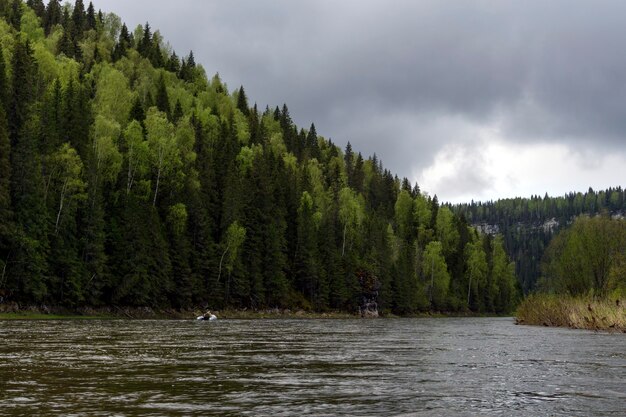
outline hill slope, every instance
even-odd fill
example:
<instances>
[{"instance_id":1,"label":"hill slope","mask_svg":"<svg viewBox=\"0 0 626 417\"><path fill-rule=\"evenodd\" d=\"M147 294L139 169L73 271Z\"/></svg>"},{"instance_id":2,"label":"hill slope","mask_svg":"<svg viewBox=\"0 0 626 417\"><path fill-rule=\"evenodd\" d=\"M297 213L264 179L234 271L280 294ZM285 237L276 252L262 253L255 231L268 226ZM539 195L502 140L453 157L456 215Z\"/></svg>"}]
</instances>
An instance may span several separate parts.
<instances>
[{"instance_id":1,"label":"hill slope","mask_svg":"<svg viewBox=\"0 0 626 417\"><path fill-rule=\"evenodd\" d=\"M510 311L517 298L515 278L500 239L481 236L448 209L391 174L375 156L365 159L348 146L344 152L317 134L313 125L304 131L293 124L287 106L260 111L249 103L243 87L230 92L217 75L209 80L191 52L181 60L148 25L129 31L116 15L99 12L79 0L72 6L38 0L0 0L0 263L2 300L72 306L87 305L167 306L185 308L201 305L216 307L338 309L353 311L365 304L376 303L383 310L405 314L429 310Z\"/></svg>"}]
</instances>

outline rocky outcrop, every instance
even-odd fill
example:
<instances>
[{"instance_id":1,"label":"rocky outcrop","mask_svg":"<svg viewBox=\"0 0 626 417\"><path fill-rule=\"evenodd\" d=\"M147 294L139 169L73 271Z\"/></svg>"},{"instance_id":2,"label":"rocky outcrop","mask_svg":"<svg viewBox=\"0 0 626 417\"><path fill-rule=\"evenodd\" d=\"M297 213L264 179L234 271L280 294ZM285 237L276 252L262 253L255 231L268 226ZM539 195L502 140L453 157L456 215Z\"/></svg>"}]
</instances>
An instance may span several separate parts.
<instances>
[{"instance_id":1,"label":"rocky outcrop","mask_svg":"<svg viewBox=\"0 0 626 417\"><path fill-rule=\"evenodd\" d=\"M362 271L357 274L359 283L361 287L361 292L362 294L359 309L360 316L364 318L372 318L379 317L378 304L378 297L381 284L377 277L373 274L367 271Z\"/></svg>"}]
</instances>

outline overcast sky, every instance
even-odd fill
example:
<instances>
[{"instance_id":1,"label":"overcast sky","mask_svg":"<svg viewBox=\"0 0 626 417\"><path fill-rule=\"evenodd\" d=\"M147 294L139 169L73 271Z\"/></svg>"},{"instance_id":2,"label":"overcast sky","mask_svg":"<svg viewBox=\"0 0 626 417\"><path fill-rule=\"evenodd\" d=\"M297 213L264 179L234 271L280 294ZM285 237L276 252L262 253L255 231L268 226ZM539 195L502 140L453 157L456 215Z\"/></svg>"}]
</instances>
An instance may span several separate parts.
<instances>
[{"instance_id":1,"label":"overcast sky","mask_svg":"<svg viewBox=\"0 0 626 417\"><path fill-rule=\"evenodd\" d=\"M94 0L95 8L118 14L130 29L147 21L167 39L180 57L191 51L210 76L218 72L231 91L243 84L250 100L261 107L287 104L294 122L307 129L313 121L319 133L344 148L348 141L366 157L376 153L387 169L420 185L421 189L443 201L461 202L546 194L554 195L626 184L626 5L625 1L527 0L522 1L332 0Z\"/></svg>"}]
</instances>

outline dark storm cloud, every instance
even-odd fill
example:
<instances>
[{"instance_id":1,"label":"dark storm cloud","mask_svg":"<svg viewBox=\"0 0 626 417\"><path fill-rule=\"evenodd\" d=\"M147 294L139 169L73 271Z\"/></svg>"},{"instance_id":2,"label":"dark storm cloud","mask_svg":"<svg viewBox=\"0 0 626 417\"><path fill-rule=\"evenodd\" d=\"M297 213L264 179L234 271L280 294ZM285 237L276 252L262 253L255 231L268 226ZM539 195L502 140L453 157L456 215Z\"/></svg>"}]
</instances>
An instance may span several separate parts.
<instances>
[{"instance_id":1,"label":"dark storm cloud","mask_svg":"<svg viewBox=\"0 0 626 417\"><path fill-rule=\"evenodd\" d=\"M315 121L318 132L342 145L349 141L366 155L376 152L391 170L406 177L429 165L438 151L451 142L468 146L477 141L472 126L499 125L503 137L520 142L557 142L619 150L626 132L626 2L618 1L403 1L208 1L100 0L95 6L118 13L131 27L148 21L170 41L180 56L191 49L210 75L218 71L231 90L243 83L250 97L262 107L288 104L295 122L306 128ZM476 178L474 184L481 185L485 178Z\"/></svg>"}]
</instances>

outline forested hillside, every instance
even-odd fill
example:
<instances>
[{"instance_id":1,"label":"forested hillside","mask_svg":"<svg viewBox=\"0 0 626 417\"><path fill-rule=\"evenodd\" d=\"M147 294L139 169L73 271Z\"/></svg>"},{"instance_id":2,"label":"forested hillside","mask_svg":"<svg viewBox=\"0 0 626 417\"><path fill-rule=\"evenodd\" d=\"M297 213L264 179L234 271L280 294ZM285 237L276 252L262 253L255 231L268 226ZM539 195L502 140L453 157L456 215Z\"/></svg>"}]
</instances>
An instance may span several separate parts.
<instances>
[{"instance_id":1,"label":"forested hillside","mask_svg":"<svg viewBox=\"0 0 626 417\"><path fill-rule=\"evenodd\" d=\"M508 255L516 262L516 271L525 292L533 290L541 274L541 262L545 251L553 236L559 231L573 222L576 217L584 214L591 215L606 214L622 218L626 212L626 194L620 186L597 192L590 188L586 193L569 193L563 197L535 196L528 198L502 199L494 202L463 204L452 207L454 212L465 217L470 223L484 231L502 234Z\"/></svg>"},{"instance_id":2,"label":"forested hillside","mask_svg":"<svg viewBox=\"0 0 626 417\"><path fill-rule=\"evenodd\" d=\"M64 6L53 0L46 5L40 0L0 0L0 289L3 298L24 304L145 306L186 308L205 305L212 307L334 309L355 311L364 299L374 299L382 310L405 314L429 310L510 312L518 295L513 267L505 254L502 239L479 235L464 220L405 180L400 182L375 156L365 158L348 145L344 151L317 134L313 124L306 131L294 125L287 106L259 109L249 101L243 87L230 91L217 75L209 79L191 52L181 59L148 23L130 31L116 15L97 11L80 0Z\"/></svg>"}]
</instances>

